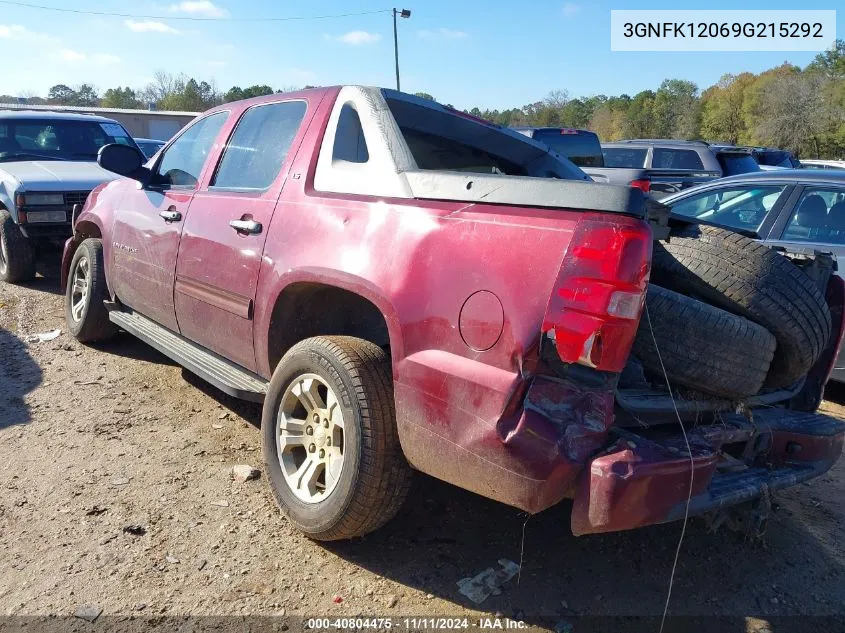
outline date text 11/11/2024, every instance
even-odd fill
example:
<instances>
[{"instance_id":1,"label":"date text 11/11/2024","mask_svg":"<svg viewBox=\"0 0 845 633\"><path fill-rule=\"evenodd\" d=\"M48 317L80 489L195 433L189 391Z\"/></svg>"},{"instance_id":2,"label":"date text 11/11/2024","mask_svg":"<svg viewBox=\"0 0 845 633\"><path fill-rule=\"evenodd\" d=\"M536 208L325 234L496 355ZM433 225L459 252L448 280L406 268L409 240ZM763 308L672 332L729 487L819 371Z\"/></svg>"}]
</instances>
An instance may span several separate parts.
<instances>
[{"instance_id":1,"label":"date text 11/11/2024","mask_svg":"<svg viewBox=\"0 0 845 633\"><path fill-rule=\"evenodd\" d=\"M466 630L470 629L483 631L506 630L518 630L527 629L528 625L524 621L503 617L486 616L476 619L461 617L415 617L393 618L366 617L350 618L309 618L306 622L307 629L318 630L362 630L385 631L394 629L399 630L422 631L451 630Z\"/></svg>"}]
</instances>

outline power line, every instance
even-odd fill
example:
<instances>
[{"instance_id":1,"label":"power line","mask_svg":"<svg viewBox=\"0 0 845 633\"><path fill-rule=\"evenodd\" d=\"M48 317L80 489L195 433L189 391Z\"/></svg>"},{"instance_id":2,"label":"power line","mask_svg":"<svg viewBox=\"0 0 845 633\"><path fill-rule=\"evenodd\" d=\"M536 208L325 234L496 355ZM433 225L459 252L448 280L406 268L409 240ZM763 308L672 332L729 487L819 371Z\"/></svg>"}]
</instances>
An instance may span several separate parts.
<instances>
[{"instance_id":1,"label":"power line","mask_svg":"<svg viewBox=\"0 0 845 633\"><path fill-rule=\"evenodd\" d=\"M296 21L317 20L390 13L393 9L386 9L348 13L313 16L271 17L249 18L180 16L132 14L112 12L84 10L46 6L8 0L0 0L0 4L9 5L25 8L57 12L108 17L135 18L165 20L195 21L200 22L273 22Z\"/></svg>"}]
</instances>

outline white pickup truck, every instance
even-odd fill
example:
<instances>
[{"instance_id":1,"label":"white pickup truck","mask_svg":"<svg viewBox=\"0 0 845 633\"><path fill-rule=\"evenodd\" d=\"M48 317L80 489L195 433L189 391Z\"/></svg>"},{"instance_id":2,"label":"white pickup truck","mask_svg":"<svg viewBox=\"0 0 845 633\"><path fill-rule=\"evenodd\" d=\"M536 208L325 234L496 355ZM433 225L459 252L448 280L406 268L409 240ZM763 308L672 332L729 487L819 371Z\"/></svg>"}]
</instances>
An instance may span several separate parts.
<instances>
[{"instance_id":1,"label":"white pickup truck","mask_svg":"<svg viewBox=\"0 0 845 633\"><path fill-rule=\"evenodd\" d=\"M45 244L62 242L72 235L71 217L74 205L84 203L89 192L99 184L114 179L115 175L100 168L96 161L98 152L102 146L113 143L137 146L129 134L118 122L100 116L40 111L2 111L0 115L0 280L11 283L24 282L34 277L37 253Z\"/></svg>"}]
</instances>

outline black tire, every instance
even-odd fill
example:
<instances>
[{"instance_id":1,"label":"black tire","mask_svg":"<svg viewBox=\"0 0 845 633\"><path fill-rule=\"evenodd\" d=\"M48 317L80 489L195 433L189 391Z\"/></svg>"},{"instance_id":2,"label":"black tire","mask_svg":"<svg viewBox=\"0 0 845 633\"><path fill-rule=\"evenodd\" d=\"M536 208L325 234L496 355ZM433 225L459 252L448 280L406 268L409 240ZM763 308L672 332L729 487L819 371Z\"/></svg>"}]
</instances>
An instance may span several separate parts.
<instances>
[{"instance_id":1,"label":"black tire","mask_svg":"<svg viewBox=\"0 0 845 633\"><path fill-rule=\"evenodd\" d=\"M14 222L8 210L0 208L0 280L10 283L18 283L28 281L35 277L35 258L34 251L30 242L22 233L19 226Z\"/></svg>"},{"instance_id":2,"label":"black tire","mask_svg":"<svg viewBox=\"0 0 845 633\"><path fill-rule=\"evenodd\" d=\"M78 246L70 265L65 296L65 315L69 332L80 342L88 343L107 339L117 333L118 329L109 319L104 302L110 298L106 282L101 239L90 238L85 240ZM85 294L80 297L80 290L83 286ZM76 304L81 305L81 309L73 310ZM80 275L85 270L84 281Z\"/></svg>"},{"instance_id":3,"label":"black tire","mask_svg":"<svg viewBox=\"0 0 845 633\"><path fill-rule=\"evenodd\" d=\"M777 348L766 382L767 386L776 388L789 386L809 371L826 346L831 334L831 315L822 292L808 276L785 257L762 244L732 231L706 225L695 225L673 232L668 242L655 242L651 280L659 285L702 300L762 325L776 337Z\"/></svg>"},{"instance_id":4,"label":"black tire","mask_svg":"<svg viewBox=\"0 0 845 633\"><path fill-rule=\"evenodd\" d=\"M351 337L331 336L306 339L293 347L285 354L273 374L263 408L262 439L265 470L271 490L282 511L299 530L312 539L324 541L346 539L363 535L379 528L397 513L409 491L412 472L401 450L396 427L390 357L384 350L369 341ZM277 443L277 419L287 389L305 374L316 374L332 389L340 405L344 421L343 438L343 465L334 487L324 499L308 503L297 497L283 474Z\"/></svg>"},{"instance_id":5,"label":"black tire","mask_svg":"<svg viewBox=\"0 0 845 633\"><path fill-rule=\"evenodd\" d=\"M761 326L741 317L650 283L647 294L646 307L636 335L633 352L645 368L663 377L662 363L671 384L684 386L694 390L729 399L740 399L758 393L763 385L775 351L776 343L774 336Z\"/></svg>"}]
</instances>

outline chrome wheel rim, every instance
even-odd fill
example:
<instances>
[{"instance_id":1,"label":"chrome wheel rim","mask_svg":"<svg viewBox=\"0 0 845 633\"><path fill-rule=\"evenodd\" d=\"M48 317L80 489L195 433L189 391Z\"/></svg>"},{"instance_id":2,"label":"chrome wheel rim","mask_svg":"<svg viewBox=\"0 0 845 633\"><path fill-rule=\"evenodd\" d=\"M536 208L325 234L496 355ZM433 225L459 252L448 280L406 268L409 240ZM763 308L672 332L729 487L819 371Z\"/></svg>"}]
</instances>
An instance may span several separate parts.
<instances>
[{"instance_id":1,"label":"chrome wheel rim","mask_svg":"<svg viewBox=\"0 0 845 633\"><path fill-rule=\"evenodd\" d=\"M289 488L298 499L306 503L318 503L326 499L337 486L344 464L344 420L340 405L335 393L323 378L315 374L302 374L290 383L283 395L277 418L276 431L277 452L282 473Z\"/></svg>"},{"instance_id":2,"label":"chrome wheel rim","mask_svg":"<svg viewBox=\"0 0 845 633\"><path fill-rule=\"evenodd\" d=\"M79 322L82 318L88 298L90 281L90 266L88 258L83 256L78 261L73 273L71 289L71 316L74 322Z\"/></svg>"}]
</instances>

